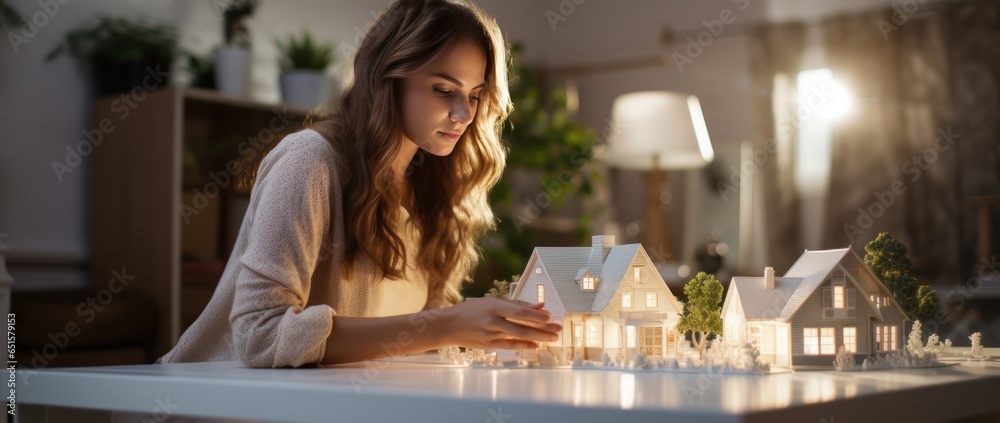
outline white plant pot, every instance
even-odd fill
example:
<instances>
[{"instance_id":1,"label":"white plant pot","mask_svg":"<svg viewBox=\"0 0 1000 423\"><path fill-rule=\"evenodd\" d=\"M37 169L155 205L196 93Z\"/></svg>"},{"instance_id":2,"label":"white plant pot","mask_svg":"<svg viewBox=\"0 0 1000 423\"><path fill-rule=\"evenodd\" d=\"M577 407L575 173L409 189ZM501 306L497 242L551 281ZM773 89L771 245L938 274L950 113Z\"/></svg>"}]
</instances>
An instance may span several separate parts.
<instances>
[{"instance_id":1,"label":"white plant pot","mask_svg":"<svg viewBox=\"0 0 1000 423\"><path fill-rule=\"evenodd\" d=\"M324 73L319 71L305 70L295 70L280 76L280 84L284 102L311 108L319 105L329 96L331 83L330 78Z\"/></svg>"},{"instance_id":2,"label":"white plant pot","mask_svg":"<svg viewBox=\"0 0 1000 423\"><path fill-rule=\"evenodd\" d=\"M218 50L216 58L216 82L217 88L220 92L232 95L244 97L249 96L250 68L250 53L245 49L237 47L223 47Z\"/></svg>"}]
</instances>

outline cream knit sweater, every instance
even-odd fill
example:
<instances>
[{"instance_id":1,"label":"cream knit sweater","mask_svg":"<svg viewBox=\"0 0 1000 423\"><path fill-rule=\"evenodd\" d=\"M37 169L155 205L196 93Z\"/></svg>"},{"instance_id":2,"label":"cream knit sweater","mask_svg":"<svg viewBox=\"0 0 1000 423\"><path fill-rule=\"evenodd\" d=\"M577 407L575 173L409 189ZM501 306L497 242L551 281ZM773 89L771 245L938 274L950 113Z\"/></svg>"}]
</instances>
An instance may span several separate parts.
<instances>
[{"instance_id":1,"label":"cream knit sweater","mask_svg":"<svg viewBox=\"0 0 1000 423\"><path fill-rule=\"evenodd\" d=\"M251 367L297 367L317 362L323 357L335 316L369 317L415 313L429 306L437 306L439 299L429 298L427 281L423 273L414 269L416 244L419 233L402 206L402 237L406 243L409 267L403 280L373 280L370 262L359 259L352 279L342 277L340 266L344 253L344 213L341 183L345 180L344 165L334 148L315 130L305 129L286 137L263 159L242 226L225 270L210 302L200 316L183 334L174 348L156 362L163 363L238 360Z\"/></svg>"}]
</instances>

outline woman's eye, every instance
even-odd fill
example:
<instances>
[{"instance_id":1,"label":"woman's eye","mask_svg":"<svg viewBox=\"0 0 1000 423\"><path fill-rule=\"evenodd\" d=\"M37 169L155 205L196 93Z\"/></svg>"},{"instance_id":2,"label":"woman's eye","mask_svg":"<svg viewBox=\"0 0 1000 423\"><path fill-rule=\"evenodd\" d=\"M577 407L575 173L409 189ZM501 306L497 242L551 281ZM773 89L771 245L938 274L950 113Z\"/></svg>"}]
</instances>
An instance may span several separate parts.
<instances>
[{"instance_id":1,"label":"woman's eye","mask_svg":"<svg viewBox=\"0 0 1000 423\"><path fill-rule=\"evenodd\" d=\"M442 95L447 95L451 94L451 91L445 90L438 88L434 88L434 91L439 94Z\"/></svg>"},{"instance_id":2,"label":"woman's eye","mask_svg":"<svg viewBox=\"0 0 1000 423\"><path fill-rule=\"evenodd\" d=\"M480 101L480 97L478 96L470 96L469 99L473 101L478 102Z\"/></svg>"}]
</instances>

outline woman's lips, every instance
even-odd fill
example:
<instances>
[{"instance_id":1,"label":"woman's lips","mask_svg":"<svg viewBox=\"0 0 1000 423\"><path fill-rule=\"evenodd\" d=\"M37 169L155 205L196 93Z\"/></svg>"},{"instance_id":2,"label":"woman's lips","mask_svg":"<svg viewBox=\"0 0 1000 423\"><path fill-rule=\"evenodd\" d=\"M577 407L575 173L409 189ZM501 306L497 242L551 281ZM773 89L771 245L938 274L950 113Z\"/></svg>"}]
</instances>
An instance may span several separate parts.
<instances>
[{"instance_id":1,"label":"woman's lips","mask_svg":"<svg viewBox=\"0 0 1000 423\"><path fill-rule=\"evenodd\" d=\"M462 133L454 132L447 132L439 131L440 135L441 134L447 139L452 142L456 141L460 138L461 134Z\"/></svg>"}]
</instances>

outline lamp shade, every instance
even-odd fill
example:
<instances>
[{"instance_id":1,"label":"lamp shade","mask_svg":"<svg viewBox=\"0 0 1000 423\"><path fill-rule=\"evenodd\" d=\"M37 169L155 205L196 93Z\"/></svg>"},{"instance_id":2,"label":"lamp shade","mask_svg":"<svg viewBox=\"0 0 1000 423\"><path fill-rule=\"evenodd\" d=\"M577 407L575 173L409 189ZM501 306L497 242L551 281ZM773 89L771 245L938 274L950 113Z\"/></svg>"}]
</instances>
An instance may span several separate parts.
<instances>
[{"instance_id":1,"label":"lamp shade","mask_svg":"<svg viewBox=\"0 0 1000 423\"><path fill-rule=\"evenodd\" d=\"M612 166L636 170L676 170L702 167L714 160L714 155L698 98L693 95L663 91L647 91L626 94L616 98L613 106L612 117L615 127L607 148L605 159Z\"/></svg>"}]
</instances>

